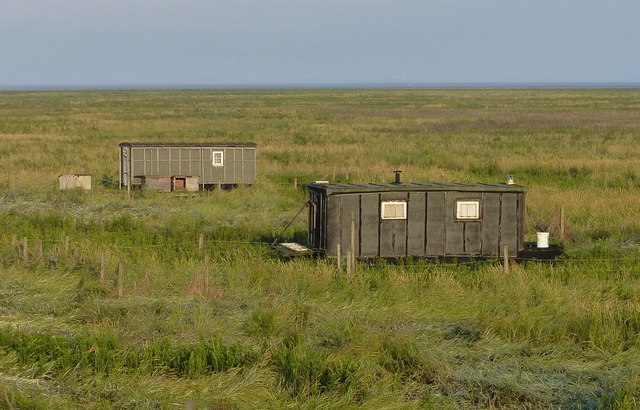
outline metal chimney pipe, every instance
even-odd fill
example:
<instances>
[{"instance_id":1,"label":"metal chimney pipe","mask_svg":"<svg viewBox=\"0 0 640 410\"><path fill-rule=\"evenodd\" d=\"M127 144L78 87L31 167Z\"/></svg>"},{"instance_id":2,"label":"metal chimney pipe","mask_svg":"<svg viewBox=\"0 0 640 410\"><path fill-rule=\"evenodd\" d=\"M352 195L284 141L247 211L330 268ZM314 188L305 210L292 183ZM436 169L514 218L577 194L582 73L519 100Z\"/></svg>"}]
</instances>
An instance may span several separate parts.
<instances>
[{"instance_id":1,"label":"metal chimney pipe","mask_svg":"<svg viewBox=\"0 0 640 410\"><path fill-rule=\"evenodd\" d=\"M400 176L401 170L397 170L393 171L395 174L395 179L394 183L396 184L400 184L401 183Z\"/></svg>"}]
</instances>

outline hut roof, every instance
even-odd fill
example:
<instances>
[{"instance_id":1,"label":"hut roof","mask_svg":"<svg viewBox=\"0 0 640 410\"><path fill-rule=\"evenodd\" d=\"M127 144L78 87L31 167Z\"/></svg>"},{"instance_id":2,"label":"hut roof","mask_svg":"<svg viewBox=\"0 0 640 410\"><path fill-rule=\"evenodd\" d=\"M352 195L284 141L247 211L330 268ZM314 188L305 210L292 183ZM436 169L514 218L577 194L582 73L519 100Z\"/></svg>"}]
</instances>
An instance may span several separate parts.
<instances>
[{"instance_id":1,"label":"hut roof","mask_svg":"<svg viewBox=\"0 0 640 410\"><path fill-rule=\"evenodd\" d=\"M510 184L461 183L420 183L411 182L407 183L378 183L356 184L310 184L306 187L310 191L324 191L327 195L349 193L382 192L437 191L481 192L526 192L527 188L523 186Z\"/></svg>"},{"instance_id":2,"label":"hut roof","mask_svg":"<svg viewBox=\"0 0 640 410\"><path fill-rule=\"evenodd\" d=\"M123 142L119 144L120 146L141 147L254 147L257 145L252 142Z\"/></svg>"}]
</instances>

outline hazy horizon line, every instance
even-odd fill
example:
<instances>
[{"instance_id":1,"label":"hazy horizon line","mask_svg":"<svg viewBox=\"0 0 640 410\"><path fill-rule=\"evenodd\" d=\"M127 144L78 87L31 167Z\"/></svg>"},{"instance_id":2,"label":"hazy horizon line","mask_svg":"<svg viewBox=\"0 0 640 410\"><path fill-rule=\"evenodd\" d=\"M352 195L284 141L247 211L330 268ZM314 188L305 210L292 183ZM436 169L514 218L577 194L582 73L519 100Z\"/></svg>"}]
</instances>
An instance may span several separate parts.
<instances>
[{"instance_id":1,"label":"hazy horizon line","mask_svg":"<svg viewBox=\"0 0 640 410\"><path fill-rule=\"evenodd\" d=\"M194 90L219 89L324 89L399 89L416 88L420 89L467 88L572 88L609 88L613 89L618 88L631 89L640 88L640 82L365 82L359 83L347 82L343 83L338 82L334 83L264 83L242 84L146 84L142 83L120 84L79 84L49 85L45 84L31 85L0 85L1 91L40 90L128 90L145 89L155 90L170 89L190 89Z\"/></svg>"}]
</instances>

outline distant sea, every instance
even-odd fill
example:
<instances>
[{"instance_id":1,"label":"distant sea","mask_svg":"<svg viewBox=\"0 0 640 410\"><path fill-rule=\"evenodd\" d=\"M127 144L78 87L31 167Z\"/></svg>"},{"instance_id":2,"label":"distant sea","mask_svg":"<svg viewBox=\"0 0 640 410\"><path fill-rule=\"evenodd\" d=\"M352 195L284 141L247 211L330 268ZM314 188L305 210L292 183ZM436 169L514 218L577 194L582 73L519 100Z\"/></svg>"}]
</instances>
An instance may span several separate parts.
<instances>
[{"instance_id":1,"label":"distant sea","mask_svg":"<svg viewBox=\"0 0 640 410\"><path fill-rule=\"evenodd\" d=\"M571 89L577 88L592 89L640 89L640 82L511 82L490 82L484 83L466 82L432 83L411 82L403 83L382 83L337 83L269 84L90 84L64 85L0 85L0 90L72 90L99 89L108 90L129 89L133 90L138 89L406 89L410 88L425 89L460 89L489 88L498 89L502 88L509 89L513 88L518 89L536 88Z\"/></svg>"}]
</instances>

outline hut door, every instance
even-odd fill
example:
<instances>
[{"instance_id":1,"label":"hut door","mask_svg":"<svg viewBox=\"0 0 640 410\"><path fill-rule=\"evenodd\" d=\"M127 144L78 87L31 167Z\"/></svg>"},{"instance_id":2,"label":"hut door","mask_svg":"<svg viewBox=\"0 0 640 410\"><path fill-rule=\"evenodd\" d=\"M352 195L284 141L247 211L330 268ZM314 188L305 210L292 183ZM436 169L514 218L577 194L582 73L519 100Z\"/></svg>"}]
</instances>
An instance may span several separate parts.
<instances>
[{"instance_id":1,"label":"hut door","mask_svg":"<svg viewBox=\"0 0 640 410\"><path fill-rule=\"evenodd\" d=\"M387 200L381 199L380 206L380 236L379 240L380 252L380 257L386 257L391 258L407 256L407 207L408 201L405 199L395 199Z\"/></svg>"}]
</instances>

